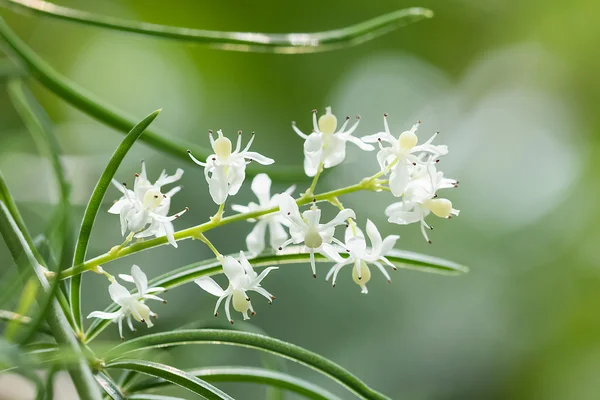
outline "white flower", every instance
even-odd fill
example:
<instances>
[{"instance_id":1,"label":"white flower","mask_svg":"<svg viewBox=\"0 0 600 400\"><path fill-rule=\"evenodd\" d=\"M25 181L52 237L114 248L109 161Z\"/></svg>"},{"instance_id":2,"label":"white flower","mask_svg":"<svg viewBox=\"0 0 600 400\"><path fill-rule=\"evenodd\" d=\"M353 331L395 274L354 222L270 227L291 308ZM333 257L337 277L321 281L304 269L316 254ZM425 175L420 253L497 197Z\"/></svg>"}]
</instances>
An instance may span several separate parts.
<instances>
[{"instance_id":1,"label":"white flower","mask_svg":"<svg viewBox=\"0 0 600 400\"><path fill-rule=\"evenodd\" d=\"M135 174L134 190L127 189L125 183L121 184L113 179L111 183L124 195L107 211L112 214L120 214L122 236L128 231L136 233L133 237L140 238L153 236L157 237L166 236L170 244L177 248L177 244L173 236L174 232L172 221L180 216L188 210L187 208L172 216L167 216L170 207L171 197L181 190L180 186L175 187L165 194L161 193L161 187L178 181L183 174L183 170L178 168L174 175L170 176L163 170L157 181L153 185L147 178L145 165L143 161L141 174Z\"/></svg>"},{"instance_id":2,"label":"white flower","mask_svg":"<svg viewBox=\"0 0 600 400\"><path fill-rule=\"evenodd\" d=\"M391 279L381 262L386 264L396 271L396 268L385 256L394 246L399 237L398 235L391 235L382 240L381 236L375 225L372 221L367 220L366 228L367 234L371 242L371 248L367 249L365 237L361 230L357 227L347 227L345 235L345 246L349 254L347 258L341 257L339 253L331 248L325 249L326 256L336 263L330 270L326 276L326 280L333 276L332 285L335 287L337 276L342 267L352 264L354 267L352 271L352 277L355 283L359 285L362 293L368 293L366 285L371 278L371 274L368 264L373 264L379 269L390 283Z\"/></svg>"},{"instance_id":3,"label":"white flower","mask_svg":"<svg viewBox=\"0 0 600 400\"><path fill-rule=\"evenodd\" d=\"M246 239L246 242L249 253L253 256L261 253L265 247L265 238L267 226L269 230L271 247L276 250L288 239L288 235L282 225L287 225L287 220L282 217L279 213L272 213L260 217L257 219L250 219L247 221L256 223L254 227ZM259 203L250 202L248 206L236 205L232 205L232 210L242 213L254 212L275 207L278 205L277 200L280 194L270 195L271 180L267 174L261 173L256 176L252 181L251 188L258 199ZM283 193L291 194L295 188L295 184Z\"/></svg>"},{"instance_id":4,"label":"white flower","mask_svg":"<svg viewBox=\"0 0 600 400\"><path fill-rule=\"evenodd\" d=\"M224 203L229 195L235 195L239 190L245 178L245 171L248 160L253 160L263 165L269 165L274 163L274 160L255 152L248 151L255 137L254 131L250 140L244 149L240 151L241 147L241 140L242 132L238 130L238 138L235 149L232 153L232 143L228 138L224 137L220 129L216 141L209 130L210 140L214 153L208 157L206 163L200 161L193 156L188 149L188 153L191 159L197 164L204 167L205 177L209 185L209 192L214 202L219 205Z\"/></svg>"},{"instance_id":5,"label":"white flower","mask_svg":"<svg viewBox=\"0 0 600 400\"><path fill-rule=\"evenodd\" d=\"M306 135L296 127L295 121L291 123L294 130L301 138L305 139L304 148L304 153L305 157L304 164L305 172L307 176L311 177L317 174L320 163L323 163L323 168L330 168L342 163L346 155L346 141L353 143L363 150L371 151L375 148L352 135L361 120L358 116L354 125L345 131L351 117L347 117L341 128L336 133L337 123L337 118L331 113L331 107L326 107L326 114L322 115L317 122L316 114L318 110L313 110L313 131L310 135Z\"/></svg>"},{"instance_id":6,"label":"white flower","mask_svg":"<svg viewBox=\"0 0 600 400\"><path fill-rule=\"evenodd\" d=\"M438 189L453 188L458 186L458 181L452 179L444 178L443 172L436 170L435 163L429 162L426 165L420 166L413 171L413 179L408 183L403 196L403 201L392 204L386 208L385 213L390 223L405 225L417 222L420 222L421 231L426 240L431 243L425 229L434 229L423 220L431 213L441 218L448 218L459 215L459 210L453 208L451 201L447 199L438 197L437 193Z\"/></svg>"},{"instance_id":7,"label":"white flower","mask_svg":"<svg viewBox=\"0 0 600 400\"><path fill-rule=\"evenodd\" d=\"M210 277L202 277L195 280L196 284L209 293L218 297L214 313L217 317L219 307L223 299L226 299L225 304L225 310L227 319L233 324L234 322L230 315L230 304L233 299L233 308L242 314L244 320L249 319L248 310L253 315L256 315L246 291L254 291L265 297L270 303L276 298L260 286L260 283L268 274L272 270L278 269L278 267L271 267L265 268L258 276L241 250L240 250L239 261L230 256L225 256L221 261L224 273L230 282L226 290L224 290Z\"/></svg>"},{"instance_id":8,"label":"white flower","mask_svg":"<svg viewBox=\"0 0 600 400\"><path fill-rule=\"evenodd\" d=\"M291 239L287 240L280 248L280 250L292 243L297 244L304 243L309 250L312 271L314 277L316 277L315 252L321 252L333 242L343 246L343 243L333 237L336 226L344 224L348 218L355 218L355 214L353 210L349 209L345 209L339 212L336 217L326 224L320 224L321 210L315 205L301 214L295 200L288 194L282 193L278 199L281 215L289 221Z\"/></svg>"},{"instance_id":9,"label":"white flower","mask_svg":"<svg viewBox=\"0 0 600 400\"><path fill-rule=\"evenodd\" d=\"M393 136L390 131L387 120L387 114L384 114L384 125L385 131L376 134L363 137L362 140L369 143L379 142L380 150L376 155L382 171L391 170L389 181L389 187L393 195L397 197L401 196L406 188L411 174L412 167L423 162L418 154L423 152L428 153L434 157L442 156L447 154L448 150L447 146L443 145L436 146L431 144L437 135L437 132L428 140L421 145L417 145L418 141L418 137L415 133L420 123L420 121L409 130L401 133L398 139ZM383 147L382 141L392 145L389 147Z\"/></svg>"},{"instance_id":10,"label":"white flower","mask_svg":"<svg viewBox=\"0 0 600 400\"><path fill-rule=\"evenodd\" d=\"M139 293L131 294L127 289L112 278L112 282L109 286L109 292L110 296L115 303L121 307L118 311L110 313L99 311L95 311L89 314L87 318L93 318L108 319L118 323L119 335L123 340L122 325L123 319L127 318L127 322L131 331L135 331L131 319L131 317L140 322L146 323L147 327L153 327L150 317L156 318L157 314L152 312L149 307L145 304L144 300L148 299L159 300L166 304L166 301L151 293L159 293L165 290L159 287L153 288L148 288L146 276L137 265L133 265L131 271L131 275L119 275L120 278L126 281L135 283Z\"/></svg>"}]
</instances>

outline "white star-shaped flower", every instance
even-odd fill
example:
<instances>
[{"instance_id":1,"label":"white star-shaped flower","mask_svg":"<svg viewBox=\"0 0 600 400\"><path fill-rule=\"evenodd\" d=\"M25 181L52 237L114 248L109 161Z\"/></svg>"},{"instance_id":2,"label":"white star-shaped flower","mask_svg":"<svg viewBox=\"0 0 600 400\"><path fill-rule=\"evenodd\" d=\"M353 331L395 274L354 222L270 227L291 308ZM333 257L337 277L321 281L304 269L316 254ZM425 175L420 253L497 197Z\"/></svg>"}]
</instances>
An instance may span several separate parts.
<instances>
[{"instance_id":1,"label":"white star-shaped flower","mask_svg":"<svg viewBox=\"0 0 600 400\"><path fill-rule=\"evenodd\" d=\"M166 304L166 301L154 294L166 291L161 287L148 288L148 282L147 277L137 265L133 265L131 271L131 276L123 274L118 276L123 280L135 283L139 293L131 294L128 289L112 278L112 282L109 286L109 292L111 299L121 308L115 312L110 313L99 311L95 311L89 314L86 318L93 318L108 319L114 322L118 323L119 335L123 340L122 325L123 319L127 318L127 322L131 331L135 331L132 322L131 317L140 322L146 323L147 327L153 327L151 317L157 318L157 314L151 311L145 303L146 299L159 300Z\"/></svg>"},{"instance_id":2,"label":"white star-shaped flower","mask_svg":"<svg viewBox=\"0 0 600 400\"><path fill-rule=\"evenodd\" d=\"M246 242L249 253L253 256L260 254L265 248L265 239L267 227L270 235L270 245L275 251L289 238L284 228L288 224L287 220L278 213L272 213L260 217L257 219L249 219L248 222L254 222L255 226L247 237ZM237 205L232 205L232 209L240 213L247 213L272 208L278 205L277 200L279 193L271 196L270 192L271 186L271 180L267 174L262 173L255 176L250 187L258 199L258 204L254 202L250 202L247 206ZM286 190L284 193L290 194L295 190L295 185Z\"/></svg>"},{"instance_id":3,"label":"white star-shaped flower","mask_svg":"<svg viewBox=\"0 0 600 400\"><path fill-rule=\"evenodd\" d=\"M384 114L384 125L385 131L376 134L363 137L362 140L368 143L372 143L379 142L380 151L376 155L382 171L391 168L391 173L389 179L389 187L393 195L397 197L401 196L408 185L412 168L423 161L418 155L424 152L436 157L442 156L448 154L448 148L444 145L431 145L438 133L435 133L431 138L421 145L417 145L418 141L418 137L415 133L420 123L420 121L409 130L401 133L397 140L391 133L388 125L387 114ZM382 142L388 143L392 146L386 147L383 146Z\"/></svg>"},{"instance_id":4,"label":"white star-shaped flower","mask_svg":"<svg viewBox=\"0 0 600 400\"><path fill-rule=\"evenodd\" d=\"M431 213L441 218L448 218L459 215L459 210L453 208L451 201L447 199L438 197L437 193L438 189L453 188L458 187L458 181L444 177L442 172L436 170L435 163L428 162L424 165L418 165L412 175L412 180L408 183L401 201L390 205L386 208L385 213L390 223L405 225L413 223L420 222L421 231L425 239L431 244L425 229L434 229L425 222L425 218Z\"/></svg>"},{"instance_id":5,"label":"white star-shaped flower","mask_svg":"<svg viewBox=\"0 0 600 400\"><path fill-rule=\"evenodd\" d=\"M309 135L304 134L293 121L292 126L294 130L299 136L305 140L304 147L304 153L305 157L304 164L305 172L307 176L312 177L317 174L320 163L323 163L323 168L330 168L340 164L344 161L346 154L346 142L353 143L363 150L370 151L374 150L374 147L351 135L356 129L360 121L359 116L353 125L347 131L345 130L351 117L347 117L340 129L336 133L337 123L337 119L331 111L331 107L326 107L326 113L317 120L317 110L313 110L313 132Z\"/></svg>"},{"instance_id":6,"label":"white star-shaped flower","mask_svg":"<svg viewBox=\"0 0 600 400\"><path fill-rule=\"evenodd\" d=\"M233 195L237 194L245 178L245 173L246 165L249 161L253 160L263 165L269 165L274 163L274 160L255 152L248 151L255 137L254 133L245 148L241 151L241 142L242 132L238 130L238 138L235 149L232 153L232 143L219 129L216 141L209 130L210 140L214 153L208 157L205 163L197 159L188 151L190 158L197 164L204 167L205 178L209 185L209 192L214 202L219 205L223 204L229 195Z\"/></svg>"},{"instance_id":7,"label":"white star-shaped flower","mask_svg":"<svg viewBox=\"0 0 600 400\"><path fill-rule=\"evenodd\" d=\"M303 243L308 248L310 255L311 266L314 278L316 277L315 252L321 252L333 242L343 246L343 243L333 237L336 226L345 224L348 218L355 218L355 214L353 210L349 209L342 210L329 222L325 224L320 224L321 211L315 204L309 209L300 214L298 206L295 200L288 194L282 193L278 199L281 215L289 221L289 227L291 238L284 243L280 248L280 250L292 243L297 244Z\"/></svg>"},{"instance_id":8,"label":"white star-shaped flower","mask_svg":"<svg viewBox=\"0 0 600 400\"><path fill-rule=\"evenodd\" d=\"M174 175L170 176L163 170L157 181L153 185L147 178L145 164L143 161L141 174L136 174L133 190L127 189L124 183L122 184L113 179L112 183L123 195L107 212L120 215L121 229L123 237L128 231L136 233L133 237L140 238L152 236L158 237L166 236L170 244L177 248L177 244L173 236L174 232L172 221L180 216L188 210L187 208L171 216L167 216L170 207L171 197L181 190L180 185L163 194L161 190L162 186L173 183L179 180L183 174L183 170L178 168Z\"/></svg>"},{"instance_id":9,"label":"white star-shaped flower","mask_svg":"<svg viewBox=\"0 0 600 400\"><path fill-rule=\"evenodd\" d=\"M230 282L226 290L224 290L210 277L202 277L193 281L204 290L213 295L218 297L214 313L216 317L218 314L218 309L223 299L225 299L225 311L227 319L233 324L234 322L230 315L230 305L233 301L233 308L242 314L244 320L249 319L248 311L255 315L250 299L246 292L253 291L258 293L266 298L270 303L276 298L260 286L261 281L267 276L269 272L279 267L270 267L266 268L259 274L256 273L242 251L240 250L239 261L230 256L223 257L221 261L224 273Z\"/></svg>"},{"instance_id":10,"label":"white star-shaped flower","mask_svg":"<svg viewBox=\"0 0 600 400\"><path fill-rule=\"evenodd\" d=\"M326 281L333 276L332 284L335 288L337 276L342 267L349 265L353 265L352 276L354 282L360 286L362 293L368 293L366 285L371 278L371 274L368 264L373 264L379 269L390 283L391 278L382 264L382 261L396 271L396 267L385 257L394 246L399 237L398 235L391 235L383 239L373 221L367 220L366 228L367 234L371 242L371 249L367 248L365 237L361 230L357 227L350 226L346 229L345 238L345 247L350 256L343 258L335 249L329 248L325 249L325 255L336 263L330 270L326 277Z\"/></svg>"}]
</instances>

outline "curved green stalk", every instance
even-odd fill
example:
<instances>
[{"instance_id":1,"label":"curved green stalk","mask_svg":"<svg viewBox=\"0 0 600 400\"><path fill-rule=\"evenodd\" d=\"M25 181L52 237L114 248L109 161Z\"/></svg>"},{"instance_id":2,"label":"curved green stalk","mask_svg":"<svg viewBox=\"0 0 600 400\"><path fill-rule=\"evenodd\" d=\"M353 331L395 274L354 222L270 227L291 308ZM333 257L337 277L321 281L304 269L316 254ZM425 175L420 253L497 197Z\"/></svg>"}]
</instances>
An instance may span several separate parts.
<instances>
[{"instance_id":1,"label":"curved green stalk","mask_svg":"<svg viewBox=\"0 0 600 400\"><path fill-rule=\"evenodd\" d=\"M3 191L0 195L0 229L6 244L14 259L21 268L32 268L43 286L47 291L50 286L43 271L43 261L31 246L31 239L26 231L22 230L19 225L22 220L16 210L12 211L6 203L13 204L8 194ZM68 368L81 400L100 400L101 397L88 365L68 323L66 318L57 301L53 300L49 311L46 317L55 338L57 342L65 345L79 356L79 361L75 366ZM5 186L0 176L0 186Z\"/></svg>"},{"instance_id":2,"label":"curved green stalk","mask_svg":"<svg viewBox=\"0 0 600 400\"><path fill-rule=\"evenodd\" d=\"M371 40L408 24L433 17L433 11L423 8L415 7L395 11L352 25L340 29L311 33L294 33L274 34L250 32L232 32L214 31L161 25L142 22L122 20L114 17L98 15L83 11L60 6L41 0L4 0L5 4L17 11L31 12L39 15L81 24L163 38L212 45L215 49L252 52L260 51L291 54L320 52L352 46Z\"/></svg>"},{"instance_id":3,"label":"curved green stalk","mask_svg":"<svg viewBox=\"0 0 600 400\"><path fill-rule=\"evenodd\" d=\"M73 276L89 270L97 266L141 251L160 246L168 243L166 237L160 237L142 241L130 245L116 252L110 252L87 261L65 271L61 274L61 278ZM181 240L193 238L198 238L199 234L207 231L230 223L248 220L278 211L280 207L273 207L271 208L245 213L238 214L223 218L218 221L212 220L196 226L175 232L174 235L175 240ZM363 190L372 190L372 184L366 184L362 182L361 183L344 188L309 197L301 197L295 201L300 206L316 201L325 201L331 198Z\"/></svg>"},{"instance_id":4,"label":"curved green stalk","mask_svg":"<svg viewBox=\"0 0 600 400\"><path fill-rule=\"evenodd\" d=\"M377 400L388 400L388 397L368 387L365 383L345 369L333 362L315 353L302 348L298 346L265 336L251 333L222 330L182 330L177 331L147 335L133 339L117 346L107 353L105 357L108 366L114 365L114 361L132 352L144 349L173 346L193 343L200 344L204 343L225 344L252 348L273 353L305 365L334 379L348 389L364 399Z\"/></svg>"},{"instance_id":5,"label":"curved green stalk","mask_svg":"<svg viewBox=\"0 0 600 400\"><path fill-rule=\"evenodd\" d=\"M447 275L458 275L468 272L468 268L454 262L434 257L406 251L393 250L385 257L398 268ZM200 277L218 274L223 272L220 262L215 258L191 264L168 272L150 281L149 285L155 287L163 287L167 289L171 289L193 281ZM255 268L277 265L309 263L310 255L306 253L300 253L297 248L289 247L281 254L266 254L250 259L251 265ZM90 342L110 324L111 320L96 319L90 326L85 335L85 341ZM332 262L320 254L315 254L315 262ZM109 312L117 311L118 306L112 304L104 311Z\"/></svg>"},{"instance_id":6,"label":"curved green stalk","mask_svg":"<svg viewBox=\"0 0 600 400\"><path fill-rule=\"evenodd\" d=\"M314 400L339 400L338 397L314 384L287 374L262 368L250 367L236 367L226 366L224 367L215 367L203 368L186 371L189 374L210 382L247 382L268 385L287 390ZM162 379L151 379L137 383L130 388L130 393L167 386L170 383Z\"/></svg>"},{"instance_id":7,"label":"curved green stalk","mask_svg":"<svg viewBox=\"0 0 600 400\"><path fill-rule=\"evenodd\" d=\"M113 154L97 183L85 210L75 250L73 264L78 265L84 261L93 225L97 214L105 194L119 166L126 155L136 141L159 114L161 110L157 110L150 114L137 124L125 137ZM81 333L82 319L80 304L81 296L81 275L76 275L71 279L70 294L70 302L73 319L79 335Z\"/></svg>"},{"instance_id":8,"label":"curved green stalk","mask_svg":"<svg viewBox=\"0 0 600 400\"><path fill-rule=\"evenodd\" d=\"M234 399L217 388L194 376L176 368L166 365L149 361L137 360L125 360L106 364L106 368L110 368L131 370L166 380L174 384L182 387L206 399L213 400L217 400L221 399L228 400Z\"/></svg>"},{"instance_id":9,"label":"curved green stalk","mask_svg":"<svg viewBox=\"0 0 600 400\"><path fill-rule=\"evenodd\" d=\"M26 66L32 76L48 89L76 108L103 123L123 133L129 132L139 119L131 116L121 110L106 103L88 92L56 71L23 42L10 28L2 18L0 18L0 35L7 43L21 62ZM207 158L213 151L206 148L187 143L178 144L168 133L157 128L152 128L147 130L141 140L164 153L170 154L188 163L193 163L186 152L188 148L198 157ZM267 171L274 180L304 180L305 176L302 167L290 167L280 166L276 169ZM251 165L247 169L247 175L251 176L268 170L264 168Z\"/></svg>"}]
</instances>

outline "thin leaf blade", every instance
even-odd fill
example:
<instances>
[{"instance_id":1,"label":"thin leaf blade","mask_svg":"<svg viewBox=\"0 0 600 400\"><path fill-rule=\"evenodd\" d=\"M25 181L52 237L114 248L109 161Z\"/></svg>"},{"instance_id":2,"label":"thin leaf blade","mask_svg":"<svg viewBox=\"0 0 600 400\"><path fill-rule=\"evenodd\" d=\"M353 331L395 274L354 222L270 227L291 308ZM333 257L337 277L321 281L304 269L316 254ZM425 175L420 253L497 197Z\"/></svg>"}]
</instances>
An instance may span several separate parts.
<instances>
[{"instance_id":1,"label":"thin leaf blade","mask_svg":"<svg viewBox=\"0 0 600 400\"><path fill-rule=\"evenodd\" d=\"M161 110L157 110L147 116L132 128L114 152L94 189L85 211L76 245L73 265L78 265L84 261L93 225L98 212L101 206L104 197L118 168L126 155L136 141L144 132L159 114ZM80 304L81 298L81 275L76 275L71 279L70 296L70 302L73 319L76 326L81 330L82 324L82 318Z\"/></svg>"},{"instance_id":2,"label":"thin leaf blade","mask_svg":"<svg viewBox=\"0 0 600 400\"><path fill-rule=\"evenodd\" d=\"M8 0L8 6L17 11L31 12L38 15L91 26L149 36L210 45L216 49L247 52L270 52L291 54L320 52L358 45L392 31L408 24L433 17L433 12L428 9L416 7L398 10L339 29L310 33L293 33L273 34L253 32L229 32L177 27L133 21L99 15L53 4L43 0Z\"/></svg>"},{"instance_id":3,"label":"thin leaf blade","mask_svg":"<svg viewBox=\"0 0 600 400\"><path fill-rule=\"evenodd\" d=\"M388 399L388 397L372 389L357 377L342 367L326 358L298 346L269 337L252 333L213 329L203 330L184 330L146 335L118 345L106 354L104 358L108 365L114 365L118 359L133 352L145 349L157 348L196 343L225 344L251 348L272 353L297 362L315 370L335 380L352 392L365 399L378 400Z\"/></svg>"},{"instance_id":4,"label":"thin leaf blade","mask_svg":"<svg viewBox=\"0 0 600 400\"><path fill-rule=\"evenodd\" d=\"M229 367L215 367L195 369L186 372L189 374L207 381L208 382L246 382L266 385L282 389L316 400L339 400L339 398L331 393L309 382L284 373L262 368L250 367ZM159 378L142 381L131 387L129 391L134 392L162 387L170 383Z\"/></svg>"},{"instance_id":5,"label":"thin leaf blade","mask_svg":"<svg viewBox=\"0 0 600 400\"><path fill-rule=\"evenodd\" d=\"M125 360L108 363L105 367L110 368L131 370L155 377L161 378L186 389L208 400L234 400L219 389L179 369L166 365L154 362L139 360Z\"/></svg>"}]
</instances>

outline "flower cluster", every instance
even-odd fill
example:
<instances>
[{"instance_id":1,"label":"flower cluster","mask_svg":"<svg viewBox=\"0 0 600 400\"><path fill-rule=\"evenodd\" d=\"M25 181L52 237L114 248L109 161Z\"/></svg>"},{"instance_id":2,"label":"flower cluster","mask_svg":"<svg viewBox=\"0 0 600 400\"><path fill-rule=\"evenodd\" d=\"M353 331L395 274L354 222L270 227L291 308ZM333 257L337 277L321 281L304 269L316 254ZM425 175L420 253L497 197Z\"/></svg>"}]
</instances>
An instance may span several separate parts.
<instances>
[{"instance_id":1,"label":"flower cluster","mask_svg":"<svg viewBox=\"0 0 600 400\"><path fill-rule=\"evenodd\" d=\"M420 145L417 133L421 121L396 136L390 130L385 113L382 132L361 137L352 136L359 126L360 118L349 128L350 118L346 118L339 130L336 117L328 106L325 114L317 118L317 111L313 110L313 132L306 136L293 122L291 127L304 141L304 171L313 181L309 188L298 197L294 197L295 185L280 193L272 193L272 181L266 173L256 174L250 186L258 201L246 205L232 204L231 209L239 214L232 220L244 220L255 224L246 238L247 252L241 251L237 257L221 255L203 233L225 222L222 217L226 200L238 193L245 179L247 163L254 161L266 166L275 161L249 149L255 138L254 134L242 150L242 132L238 131L236 147L219 129L216 140L211 130L209 136L213 152L203 162L187 151L192 160L204 169L204 174L212 200L220 207L208 225L200 225L194 236L206 243L215 254L229 283L224 290L212 277L202 276L194 281L199 287L218 298L214 312L215 316L224 299L226 319L232 323L230 305L246 319L255 313L248 293L253 291L266 298L270 304L276 298L260 285L267 275L278 267L267 267L259 274L253 270L252 261L266 251L277 257L286 254L306 254L313 276L317 276L316 262L323 261L334 264L324 278L335 286L339 273L344 266L351 266L351 277L364 293L368 293L367 284L371 278L371 267L378 269L387 281L392 282L387 268L396 270L393 249L400 236L392 235L383 238L375 224L369 218L364 225L366 236L359 226L356 212L342 205L338 197L359 190L387 193L397 199L384 210L389 223L403 225L419 223L423 236L431 244L426 231L433 228L425 221L429 214L448 219L459 214L448 199L439 197L438 190L458 187L458 181L447 178L437 168L440 158L448 153L447 146L434 144L437 133ZM136 175L133 191L113 181L123 196L108 211L120 215L122 235L130 232L127 240L166 236L169 243L177 248L172 221L186 210L168 217L171 197L182 188L177 186L163 195L161 188L180 179L184 171L178 169L172 177L163 172L153 185L147 178L144 163L141 172ZM136 283L138 293L132 294L109 275L111 298L121 308L114 313L94 312L90 316L118 321L120 334L122 321L126 316L132 329L131 317L152 326L149 317L154 315L145 303L147 299L163 300L155 296L162 288L148 288L147 279L139 267L133 266L131 275L119 275L124 281ZM342 163L345 159L347 141L368 152L375 150L375 142L379 148L376 157L380 169L354 185L317 195L314 191L321 172ZM329 204L337 209L337 214L330 219L322 217L322 204ZM336 238L336 228L344 225L345 229L344 240ZM266 250L267 234L270 250Z\"/></svg>"}]
</instances>

